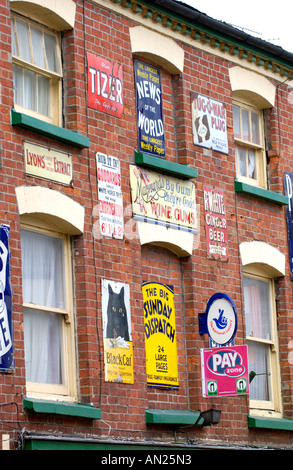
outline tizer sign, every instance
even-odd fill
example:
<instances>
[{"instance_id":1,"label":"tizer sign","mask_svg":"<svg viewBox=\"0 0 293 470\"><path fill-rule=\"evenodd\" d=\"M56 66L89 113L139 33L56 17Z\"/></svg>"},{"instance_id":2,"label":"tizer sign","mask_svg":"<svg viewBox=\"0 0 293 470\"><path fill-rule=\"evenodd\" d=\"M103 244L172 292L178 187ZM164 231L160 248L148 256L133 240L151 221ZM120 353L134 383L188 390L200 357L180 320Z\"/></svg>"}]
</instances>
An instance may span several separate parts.
<instances>
[{"instance_id":1,"label":"tizer sign","mask_svg":"<svg viewBox=\"0 0 293 470\"><path fill-rule=\"evenodd\" d=\"M224 396L236 395L249 393L249 384L248 367L247 348L246 344L241 346L225 347L219 348L201 349L202 381L203 396L206 397L211 395Z\"/></svg>"},{"instance_id":2,"label":"tizer sign","mask_svg":"<svg viewBox=\"0 0 293 470\"><path fill-rule=\"evenodd\" d=\"M115 116L121 118L123 113L123 83L122 66L116 63L112 63L105 59L91 53L87 53L88 69L88 106L90 107Z\"/></svg>"}]
</instances>

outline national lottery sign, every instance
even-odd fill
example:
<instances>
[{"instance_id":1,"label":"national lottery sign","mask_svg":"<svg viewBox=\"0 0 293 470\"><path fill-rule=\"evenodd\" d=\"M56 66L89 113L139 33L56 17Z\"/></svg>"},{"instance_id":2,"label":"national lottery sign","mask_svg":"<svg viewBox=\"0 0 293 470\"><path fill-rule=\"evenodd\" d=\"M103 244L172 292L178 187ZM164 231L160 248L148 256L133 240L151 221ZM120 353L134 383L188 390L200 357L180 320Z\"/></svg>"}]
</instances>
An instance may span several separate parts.
<instances>
[{"instance_id":1,"label":"national lottery sign","mask_svg":"<svg viewBox=\"0 0 293 470\"><path fill-rule=\"evenodd\" d=\"M165 157L165 137L162 110L161 82L159 69L139 61L135 59L134 63L136 90L137 122L138 130L138 147L141 152L155 155L159 157Z\"/></svg>"},{"instance_id":2,"label":"national lottery sign","mask_svg":"<svg viewBox=\"0 0 293 470\"><path fill-rule=\"evenodd\" d=\"M146 361L147 386L168 389L179 389L177 354L177 339L175 319L174 294L173 286L166 285L154 282L144 282L142 288L144 307L144 318Z\"/></svg>"}]
</instances>

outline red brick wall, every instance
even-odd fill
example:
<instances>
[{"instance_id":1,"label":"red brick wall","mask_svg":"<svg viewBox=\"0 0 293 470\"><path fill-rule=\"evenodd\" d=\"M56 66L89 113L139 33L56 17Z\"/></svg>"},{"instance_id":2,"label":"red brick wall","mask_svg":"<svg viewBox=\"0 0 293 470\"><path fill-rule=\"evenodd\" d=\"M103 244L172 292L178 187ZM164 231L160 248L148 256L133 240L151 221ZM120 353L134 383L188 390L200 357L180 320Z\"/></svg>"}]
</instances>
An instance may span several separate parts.
<instances>
[{"instance_id":1,"label":"red brick wall","mask_svg":"<svg viewBox=\"0 0 293 470\"><path fill-rule=\"evenodd\" d=\"M83 433L101 437L172 441L174 437L172 428L145 426L145 412L147 408L204 410L213 407L222 409L221 423L216 426L201 429L193 428L177 431L179 442L198 439L217 439L224 442L261 443L271 442L275 444L292 443L292 435L276 431L257 432L247 429L248 397L226 398L202 398L200 359L200 348L208 347L208 339L198 334L198 313L205 311L207 301L214 292L226 292L232 297L237 307L239 324L235 344L244 344L245 335L239 242L259 240L273 245L286 255L286 277L276 283L284 409L285 416L292 419L292 366L288 359L292 334L292 285L289 275L285 208L235 193L234 187L235 169L232 111L232 97L228 71L231 63L181 43L185 52L184 71L181 76L173 76L165 70L161 70L167 160L190 164L198 170L198 177L195 181L197 202L199 206L200 230L193 256L182 259L164 248L140 245L131 216L130 201L129 164L133 162L137 139L133 62L128 28L136 24L89 2L77 0L75 28L63 34L64 84L64 126L90 137L91 149L78 150L27 131L10 126L10 111L13 106L9 1L1 7L0 60L0 114L1 162L0 175L1 221L11 226L11 259L14 302L13 311L15 351L15 370L9 374L0 373L0 420L3 433L7 431L6 425L13 423L16 437L19 424L29 430L73 434ZM74 238L73 257L75 289L78 372L81 402L91 402L102 410L103 420L91 422L77 418L26 414L22 406L22 394L26 395L22 318L22 296L18 209L14 189L23 184L46 186L64 193L85 207L85 229L83 235ZM143 307L141 287L144 280L174 284L175 294L179 380L179 391L148 390L146 383ZM134 359L134 385L104 382L101 299L101 278L129 283L130 290ZM118 157L121 164L122 185L126 235L122 241L98 236L98 199L95 155L97 151ZM86 52L91 52L123 66L124 96L124 116L120 119L87 107L86 77L87 73ZM196 91L226 103L229 149L228 156L193 145L191 124L190 91ZM291 170L292 154L292 107L288 101L288 90L285 84L278 87L278 110L266 113L269 143L269 164L271 189L283 192L283 172ZM74 180L71 188L24 175L22 148L24 140L51 145L57 149L70 151L73 155ZM227 213L229 260L225 262L207 259L203 204L203 184L216 185L224 190Z\"/></svg>"}]
</instances>

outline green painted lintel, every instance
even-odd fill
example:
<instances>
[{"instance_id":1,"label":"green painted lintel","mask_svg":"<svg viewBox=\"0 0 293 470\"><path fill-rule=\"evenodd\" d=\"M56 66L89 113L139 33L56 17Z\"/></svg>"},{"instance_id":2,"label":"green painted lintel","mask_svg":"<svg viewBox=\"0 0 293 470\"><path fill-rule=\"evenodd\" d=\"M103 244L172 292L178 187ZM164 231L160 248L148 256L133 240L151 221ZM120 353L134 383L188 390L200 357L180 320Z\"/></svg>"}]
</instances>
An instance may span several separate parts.
<instances>
[{"instance_id":1,"label":"green painted lintel","mask_svg":"<svg viewBox=\"0 0 293 470\"><path fill-rule=\"evenodd\" d=\"M20 127L43 135L62 142L75 147L80 148L90 148L90 139L77 132L63 128L30 116L24 113L18 112L11 108L11 124L14 126Z\"/></svg>"},{"instance_id":2,"label":"green painted lintel","mask_svg":"<svg viewBox=\"0 0 293 470\"><path fill-rule=\"evenodd\" d=\"M164 424L175 425L173 424L180 425L199 425L203 423L203 418L200 417L200 412L196 412L187 410L171 410L151 409L147 409L145 412L146 424Z\"/></svg>"},{"instance_id":3,"label":"green painted lintel","mask_svg":"<svg viewBox=\"0 0 293 470\"><path fill-rule=\"evenodd\" d=\"M261 417L248 415L247 417L248 423L248 427L251 428L260 428L275 429L280 430L293 431L293 420L288 419L278 418Z\"/></svg>"},{"instance_id":4,"label":"green painted lintel","mask_svg":"<svg viewBox=\"0 0 293 470\"><path fill-rule=\"evenodd\" d=\"M288 205L289 201L288 197L280 193L275 192L241 182L235 179L235 191L241 193L271 202L280 205Z\"/></svg>"},{"instance_id":5,"label":"green painted lintel","mask_svg":"<svg viewBox=\"0 0 293 470\"><path fill-rule=\"evenodd\" d=\"M135 150L135 162L136 164L150 168L153 170L165 173L182 179L186 179L197 178L198 174L196 169L192 168L188 165L184 165L176 163L154 156L142 153Z\"/></svg>"},{"instance_id":6,"label":"green painted lintel","mask_svg":"<svg viewBox=\"0 0 293 470\"><path fill-rule=\"evenodd\" d=\"M100 409L88 404L71 403L55 401L50 401L31 398L24 397L23 404L24 408L28 411L32 411L38 413L54 414L63 415L67 415L87 418L94 419L101 419L102 415Z\"/></svg>"}]
</instances>

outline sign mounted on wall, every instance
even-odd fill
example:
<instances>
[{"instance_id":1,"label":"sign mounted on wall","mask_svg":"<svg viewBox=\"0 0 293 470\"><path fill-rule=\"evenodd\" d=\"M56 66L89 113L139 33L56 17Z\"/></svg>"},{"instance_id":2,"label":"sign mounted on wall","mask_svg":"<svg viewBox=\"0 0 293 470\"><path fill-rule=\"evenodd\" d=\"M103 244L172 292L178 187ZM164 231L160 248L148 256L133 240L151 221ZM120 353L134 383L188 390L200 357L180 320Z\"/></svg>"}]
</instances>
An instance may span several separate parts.
<instances>
[{"instance_id":1,"label":"sign mounted on wall","mask_svg":"<svg viewBox=\"0 0 293 470\"><path fill-rule=\"evenodd\" d=\"M222 261L227 261L228 257L227 223L226 222L226 210L223 190L206 185L203 188L204 192L204 207L205 211L206 233L207 250L208 258L219 259Z\"/></svg>"},{"instance_id":2,"label":"sign mounted on wall","mask_svg":"<svg viewBox=\"0 0 293 470\"><path fill-rule=\"evenodd\" d=\"M154 387L168 389L178 389L179 387L177 356L177 341L175 317L174 296L173 286L166 285L154 282L144 282L142 288L144 307L145 348L146 350L146 362L147 384L150 387Z\"/></svg>"},{"instance_id":3,"label":"sign mounted on wall","mask_svg":"<svg viewBox=\"0 0 293 470\"><path fill-rule=\"evenodd\" d=\"M199 313L199 328L200 334L208 333L209 336L212 342L215 346L224 346L230 343L234 339L237 329L237 314L235 305L232 299L227 295L223 293L215 293L209 300L207 304L206 313Z\"/></svg>"},{"instance_id":4,"label":"sign mounted on wall","mask_svg":"<svg viewBox=\"0 0 293 470\"><path fill-rule=\"evenodd\" d=\"M226 110L225 105L221 102L195 92L191 92L192 127L193 131L194 144L207 148L211 148L222 153L228 154L227 122L226 119Z\"/></svg>"},{"instance_id":5,"label":"sign mounted on wall","mask_svg":"<svg viewBox=\"0 0 293 470\"><path fill-rule=\"evenodd\" d=\"M133 378L133 354L131 328L130 301L129 294L129 285L107 280L102 280L102 306L103 328L104 352L105 374L105 381L111 382L134 383Z\"/></svg>"},{"instance_id":6,"label":"sign mounted on wall","mask_svg":"<svg viewBox=\"0 0 293 470\"><path fill-rule=\"evenodd\" d=\"M121 118L123 113L124 104L123 103L123 77L122 66L116 63L112 63L105 59L88 52L87 54L88 70L88 106L108 114Z\"/></svg>"},{"instance_id":7,"label":"sign mounted on wall","mask_svg":"<svg viewBox=\"0 0 293 470\"><path fill-rule=\"evenodd\" d=\"M10 250L9 246L10 234L10 228L2 223L0 229L0 371L6 371L14 367L13 335L12 324L12 290L10 278Z\"/></svg>"},{"instance_id":8,"label":"sign mounted on wall","mask_svg":"<svg viewBox=\"0 0 293 470\"><path fill-rule=\"evenodd\" d=\"M241 395L249 393L248 355L247 350L247 345L240 345L242 346L237 346L217 348L201 349L202 386L203 397L216 396L222 396Z\"/></svg>"},{"instance_id":9,"label":"sign mounted on wall","mask_svg":"<svg viewBox=\"0 0 293 470\"><path fill-rule=\"evenodd\" d=\"M69 154L45 147L27 142L24 142L24 170L27 175L33 176L57 182L68 186L72 184L73 173L72 156Z\"/></svg>"},{"instance_id":10,"label":"sign mounted on wall","mask_svg":"<svg viewBox=\"0 0 293 470\"><path fill-rule=\"evenodd\" d=\"M291 281L293 278L293 172L286 172L284 178L284 183L285 193L288 197L289 203L286 209L287 231L288 244L289 254L289 263L290 267Z\"/></svg>"},{"instance_id":11,"label":"sign mounted on wall","mask_svg":"<svg viewBox=\"0 0 293 470\"><path fill-rule=\"evenodd\" d=\"M181 180L145 169L134 165L130 165L130 175L132 202L133 217L138 220L161 225L178 230L182 230L194 233L198 233L198 223L196 211L195 186L193 182L188 180Z\"/></svg>"},{"instance_id":12,"label":"sign mounted on wall","mask_svg":"<svg viewBox=\"0 0 293 470\"><path fill-rule=\"evenodd\" d=\"M99 214L100 228L101 235L111 237L118 239L122 239L124 230L123 219L123 201L121 187L120 160L115 157L107 155L97 152L96 158L98 181Z\"/></svg>"},{"instance_id":13,"label":"sign mounted on wall","mask_svg":"<svg viewBox=\"0 0 293 470\"><path fill-rule=\"evenodd\" d=\"M159 157L165 157L165 139L162 110L161 81L159 69L135 59L134 64L136 91L137 123L138 129L138 147L141 152L155 155Z\"/></svg>"}]
</instances>

